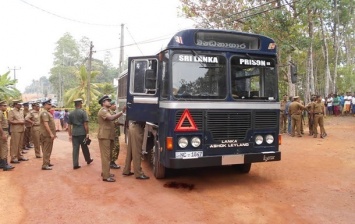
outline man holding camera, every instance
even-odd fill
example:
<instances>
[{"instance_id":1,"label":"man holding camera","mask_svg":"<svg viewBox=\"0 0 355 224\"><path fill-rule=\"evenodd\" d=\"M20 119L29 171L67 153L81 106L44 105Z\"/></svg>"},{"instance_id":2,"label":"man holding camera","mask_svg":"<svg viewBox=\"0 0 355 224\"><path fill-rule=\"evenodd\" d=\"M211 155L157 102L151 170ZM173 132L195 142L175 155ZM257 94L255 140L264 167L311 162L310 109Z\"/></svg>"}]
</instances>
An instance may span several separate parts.
<instances>
[{"instance_id":1,"label":"man holding camera","mask_svg":"<svg viewBox=\"0 0 355 224\"><path fill-rule=\"evenodd\" d=\"M88 145L90 142L89 136L88 119L87 113L82 109L83 100L81 98L74 100L75 110L69 114L68 129L69 138L72 142L73 148L73 169L78 169L82 166L79 165L79 147L81 146L82 151L86 162L87 162L88 166L94 160L90 156Z\"/></svg>"}]
</instances>

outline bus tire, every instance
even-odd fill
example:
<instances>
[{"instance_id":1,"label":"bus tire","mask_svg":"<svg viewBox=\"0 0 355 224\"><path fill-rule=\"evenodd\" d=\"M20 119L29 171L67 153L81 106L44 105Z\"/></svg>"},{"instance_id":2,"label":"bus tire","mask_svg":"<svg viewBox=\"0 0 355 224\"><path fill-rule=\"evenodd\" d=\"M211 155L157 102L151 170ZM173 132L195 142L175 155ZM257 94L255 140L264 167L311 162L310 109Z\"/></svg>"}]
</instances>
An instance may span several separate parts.
<instances>
[{"instance_id":1,"label":"bus tire","mask_svg":"<svg viewBox=\"0 0 355 224\"><path fill-rule=\"evenodd\" d=\"M153 173L156 179L161 179L165 178L166 169L160 162L160 156L159 149L155 146L154 145L152 152L153 150L152 156L153 154Z\"/></svg>"},{"instance_id":2,"label":"bus tire","mask_svg":"<svg viewBox=\"0 0 355 224\"><path fill-rule=\"evenodd\" d=\"M251 167L251 163L247 163L245 164L241 164L235 165L235 166L239 172L244 173L245 173L245 174L250 172Z\"/></svg>"}]
</instances>

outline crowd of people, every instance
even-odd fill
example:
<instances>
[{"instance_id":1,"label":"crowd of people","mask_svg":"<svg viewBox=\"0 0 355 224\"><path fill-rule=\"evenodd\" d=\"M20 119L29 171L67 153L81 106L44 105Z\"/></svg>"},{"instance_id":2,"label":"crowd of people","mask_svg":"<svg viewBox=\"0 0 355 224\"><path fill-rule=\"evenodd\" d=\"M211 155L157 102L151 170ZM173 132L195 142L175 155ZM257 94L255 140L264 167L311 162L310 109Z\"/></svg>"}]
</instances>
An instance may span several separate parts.
<instances>
[{"instance_id":1,"label":"crowd of people","mask_svg":"<svg viewBox=\"0 0 355 224\"><path fill-rule=\"evenodd\" d=\"M355 116L355 93L351 94L351 92L347 92L346 94L330 94L326 97L325 98L323 102L325 103L327 110L327 115L332 115L336 116L343 115L348 115L353 114L351 115Z\"/></svg>"},{"instance_id":2,"label":"crowd of people","mask_svg":"<svg viewBox=\"0 0 355 224\"><path fill-rule=\"evenodd\" d=\"M56 110L52 105L50 99L42 102L42 111L39 103L31 103L32 109L29 111L29 103L23 103L19 100L12 100L13 109L9 110L6 101L0 101L0 135L0 167L5 171L13 170L14 166L10 165L8 161L12 164L18 164L23 161L29 161L25 156L25 149L34 148L36 158L43 158L42 170L52 170L53 165L50 161L54 141L57 136L57 132L61 130L68 131L69 139L72 143L73 151L72 150L73 166L74 171L80 168L79 159L80 146L86 162L88 164L92 164L93 160L90 155L89 147L91 140L89 136L88 117L86 111L82 109L83 99L76 99L74 102L75 109L69 113L68 110ZM117 107L115 102L106 95L100 98L98 102L102 107L98 113L98 138L101 157L102 172L101 173L102 180L108 182L115 182L114 175L110 173L110 169L121 169L115 162L118 158L120 149L119 145L120 125L118 119L125 111L127 107L123 107L121 112L117 112ZM143 173L141 166L142 155L143 133L145 122L134 121L130 124L130 128L128 133L129 141L128 140L126 163L122 175L127 176L135 175L136 179L144 180L150 178ZM10 151L8 148L8 139L10 135ZM133 172L131 172L131 163L133 162Z\"/></svg>"}]
</instances>

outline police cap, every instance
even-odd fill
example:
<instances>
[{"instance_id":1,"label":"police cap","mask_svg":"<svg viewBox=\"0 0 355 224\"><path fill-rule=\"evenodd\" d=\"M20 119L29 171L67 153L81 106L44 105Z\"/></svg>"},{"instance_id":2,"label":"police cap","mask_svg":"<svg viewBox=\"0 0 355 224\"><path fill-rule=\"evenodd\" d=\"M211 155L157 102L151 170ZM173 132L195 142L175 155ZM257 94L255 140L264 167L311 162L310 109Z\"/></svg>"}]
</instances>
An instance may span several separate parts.
<instances>
[{"instance_id":1,"label":"police cap","mask_svg":"<svg viewBox=\"0 0 355 224\"><path fill-rule=\"evenodd\" d=\"M51 105L51 99L47 99L49 100L42 101L42 105L46 105L47 104Z\"/></svg>"},{"instance_id":2,"label":"police cap","mask_svg":"<svg viewBox=\"0 0 355 224\"><path fill-rule=\"evenodd\" d=\"M5 100L1 100L3 101L0 101L0 106L7 106L7 102Z\"/></svg>"},{"instance_id":3,"label":"police cap","mask_svg":"<svg viewBox=\"0 0 355 224\"><path fill-rule=\"evenodd\" d=\"M298 99L300 97L298 96L294 96L293 99Z\"/></svg>"},{"instance_id":4,"label":"police cap","mask_svg":"<svg viewBox=\"0 0 355 224\"><path fill-rule=\"evenodd\" d=\"M111 98L109 96L105 95L99 99L98 103L101 104L105 101L107 100L111 101Z\"/></svg>"},{"instance_id":5,"label":"police cap","mask_svg":"<svg viewBox=\"0 0 355 224\"><path fill-rule=\"evenodd\" d=\"M110 105L116 105L116 103L113 99L110 103L112 104Z\"/></svg>"},{"instance_id":6,"label":"police cap","mask_svg":"<svg viewBox=\"0 0 355 224\"><path fill-rule=\"evenodd\" d=\"M29 106L29 102L25 102L24 101L23 106Z\"/></svg>"},{"instance_id":7,"label":"police cap","mask_svg":"<svg viewBox=\"0 0 355 224\"><path fill-rule=\"evenodd\" d=\"M72 101L74 102L83 102L83 99L82 98L78 98L74 100Z\"/></svg>"},{"instance_id":8,"label":"police cap","mask_svg":"<svg viewBox=\"0 0 355 224\"><path fill-rule=\"evenodd\" d=\"M12 102L14 105L17 104L21 104L21 100L17 100L19 99L15 100L12 100Z\"/></svg>"}]
</instances>

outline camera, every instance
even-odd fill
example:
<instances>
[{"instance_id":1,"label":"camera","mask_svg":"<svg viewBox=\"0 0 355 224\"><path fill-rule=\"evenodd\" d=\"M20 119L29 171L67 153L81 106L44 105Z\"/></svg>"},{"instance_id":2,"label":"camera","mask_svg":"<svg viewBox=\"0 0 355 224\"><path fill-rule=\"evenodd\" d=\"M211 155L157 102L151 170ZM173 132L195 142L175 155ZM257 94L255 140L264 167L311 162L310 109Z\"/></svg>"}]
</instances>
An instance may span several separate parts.
<instances>
[{"instance_id":1,"label":"camera","mask_svg":"<svg viewBox=\"0 0 355 224\"><path fill-rule=\"evenodd\" d=\"M91 141L91 139L87 138L86 137L83 141L84 144L89 145L90 145Z\"/></svg>"}]
</instances>

